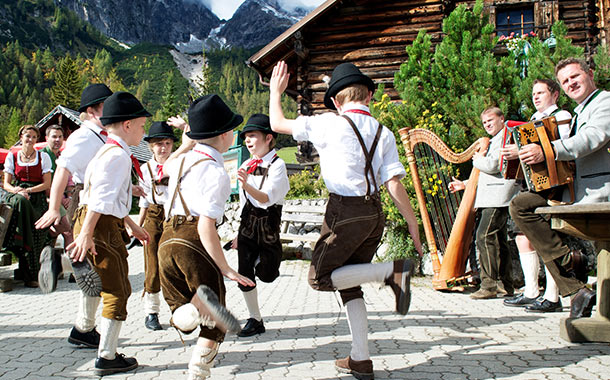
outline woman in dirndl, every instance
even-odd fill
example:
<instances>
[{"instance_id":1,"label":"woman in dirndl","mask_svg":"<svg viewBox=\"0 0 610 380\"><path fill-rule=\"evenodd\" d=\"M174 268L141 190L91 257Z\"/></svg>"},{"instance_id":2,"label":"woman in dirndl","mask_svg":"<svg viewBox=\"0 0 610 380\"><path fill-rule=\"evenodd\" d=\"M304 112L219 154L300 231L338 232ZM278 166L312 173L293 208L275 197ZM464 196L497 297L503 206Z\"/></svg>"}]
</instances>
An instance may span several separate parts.
<instances>
[{"instance_id":1,"label":"woman in dirndl","mask_svg":"<svg viewBox=\"0 0 610 380\"><path fill-rule=\"evenodd\" d=\"M39 256L42 249L48 241L48 229L38 230L33 225L48 208L47 196L46 191L51 185L52 166L49 154L35 150L34 145L38 140L40 135L39 129L31 125L24 125L19 132L22 149L8 154L4 166L4 179L3 188L8 192L3 201L12 207L13 212L2 248L15 254L19 260L19 267L15 277L23 279L25 287L38 287L37 276L39 268Z\"/></svg>"}]
</instances>

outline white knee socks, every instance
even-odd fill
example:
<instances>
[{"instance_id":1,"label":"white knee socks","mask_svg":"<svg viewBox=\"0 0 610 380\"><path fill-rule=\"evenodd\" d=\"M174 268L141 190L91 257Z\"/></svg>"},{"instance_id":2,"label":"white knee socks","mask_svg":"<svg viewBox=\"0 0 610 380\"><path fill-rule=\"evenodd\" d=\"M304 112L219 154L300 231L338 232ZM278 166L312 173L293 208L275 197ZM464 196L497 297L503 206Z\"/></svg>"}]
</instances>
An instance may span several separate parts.
<instances>
[{"instance_id":1,"label":"white knee socks","mask_svg":"<svg viewBox=\"0 0 610 380\"><path fill-rule=\"evenodd\" d=\"M144 292L144 310L146 314L158 314L160 310L160 293L150 293L146 292L145 294Z\"/></svg>"},{"instance_id":2,"label":"white knee socks","mask_svg":"<svg viewBox=\"0 0 610 380\"><path fill-rule=\"evenodd\" d=\"M559 293L557 285L553 277L550 273L548 269L545 264L546 284L546 286L544 296L544 298L550 301L551 302L558 302L559 300Z\"/></svg>"},{"instance_id":3,"label":"white knee socks","mask_svg":"<svg viewBox=\"0 0 610 380\"><path fill-rule=\"evenodd\" d=\"M255 319L260 322L262 319L258 302L257 287L251 290L246 292L242 292L245 300L246 305L248 309L250 317Z\"/></svg>"},{"instance_id":4,"label":"white knee socks","mask_svg":"<svg viewBox=\"0 0 610 380\"><path fill-rule=\"evenodd\" d=\"M345 303L347 317L350 330L352 337L352 347L350 355L353 360L369 360L370 356L368 346L368 324L366 307L362 298L358 298Z\"/></svg>"},{"instance_id":5,"label":"white knee socks","mask_svg":"<svg viewBox=\"0 0 610 380\"><path fill-rule=\"evenodd\" d=\"M212 348L206 346L207 339L199 337L197 343L193 349L191 359L188 365L188 380L200 380L204 379L210 375L210 370L214 364L214 360L218 352L219 346L217 342Z\"/></svg>"},{"instance_id":6,"label":"white knee socks","mask_svg":"<svg viewBox=\"0 0 610 380\"><path fill-rule=\"evenodd\" d=\"M111 360L115 359L117 350L118 342L118 338L122 324L122 321L119 321L102 317L100 327L100 341L98 351L98 356L106 359Z\"/></svg>"},{"instance_id":7,"label":"white knee socks","mask_svg":"<svg viewBox=\"0 0 610 380\"><path fill-rule=\"evenodd\" d=\"M79 308L76 317L75 326L79 331L83 332L87 332L92 330L95 326L95 321L97 309L100 303L101 297L94 297L86 296L84 293L80 292Z\"/></svg>"},{"instance_id":8,"label":"white knee socks","mask_svg":"<svg viewBox=\"0 0 610 380\"><path fill-rule=\"evenodd\" d=\"M206 326L210 328L214 328L216 323L208 318L202 317L199 313L198 309L191 303L186 304L181 306L176 309L173 314L172 317L173 324L182 331L186 332L194 330L197 326L202 325Z\"/></svg>"},{"instance_id":9,"label":"white knee socks","mask_svg":"<svg viewBox=\"0 0 610 380\"><path fill-rule=\"evenodd\" d=\"M539 270L539 259L536 251L532 251L528 252L520 252L519 255L524 276L525 286L524 290L523 295L528 298L537 298L539 295L538 276Z\"/></svg>"},{"instance_id":10,"label":"white knee socks","mask_svg":"<svg viewBox=\"0 0 610 380\"><path fill-rule=\"evenodd\" d=\"M383 282L393 274L393 262L387 262L376 264L369 263L363 264L356 264L343 266L335 270L331 274L331 280L334 287L340 290L350 288L371 282Z\"/></svg>"}]
</instances>

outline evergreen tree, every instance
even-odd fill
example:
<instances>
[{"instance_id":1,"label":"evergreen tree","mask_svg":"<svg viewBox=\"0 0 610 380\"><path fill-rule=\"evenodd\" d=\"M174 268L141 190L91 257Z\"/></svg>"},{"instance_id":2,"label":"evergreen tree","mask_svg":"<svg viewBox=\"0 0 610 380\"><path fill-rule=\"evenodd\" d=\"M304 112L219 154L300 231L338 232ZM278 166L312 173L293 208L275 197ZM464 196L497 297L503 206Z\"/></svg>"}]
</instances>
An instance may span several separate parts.
<instances>
[{"instance_id":1,"label":"evergreen tree","mask_svg":"<svg viewBox=\"0 0 610 380\"><path fill-rule=\"evenodd\" d=\"M471 11L464 5L459 5L443 22L444 39L436 47L433 57L430 56L430 39L422 31L411 48L406 50L409 56L396 75L394 83L406 105L407 109L399 109L400 116L407 122L406 126L416 127L420 115L436 106L440 108L448 131L446 136L441 136L451 145L457 148L465 148L477 138L486 135L480 123L480 114L485 108L495 105L499 107L506 113L515 112L519 106L513 93L518 83L518 71L510 57L496 57L493 50L497 42L497 38L493 37L494 29L483 12L483 0L478 0Z\"/></svg>"},{"instance_id":2,"label":"evergreen tree","mask_svg":"<svg viewBox=\"0 0 610 380\"><path fill-rule=\"evenodd\" d=\"M607 45L600 45L597 49L597 51L594 57L595 69L595 81L598 87L605 90L610 90L610 50Z\"/></svg>"},{"instance_id":3,"label":"evergreen tree","mask_svg":"<svg viewBox=\"0 0 610 380\"><path fill-rule=\"evenodd\" d=\"M80 103L80 97L83 87L78 68L75 61L69 55L59 61L58 69L54 75L55 83L52 89L51 96L51 103L55 105L62 105L72 109L77 109Z\"/></svg>"},{"instance_id":4,"label":"evergreen tree","mask_svg":"<svg viewBox=\"0 0 610 380\"><path fill-rule=\"evenodd\" d=\"M161 112L162 120L167 120L169 117L174 116L178 113L178 109L176 101L176 86L173 71L170 71L167 75L164 90L164 94L162 100L161 108Z\"/></svg>"},{"instance_id":5,"label":"evergreen tree","mask_svg":"<svg viewBox=\"0 0 610 380\"><path fill-rule=\"evenodd\" d=\"M535 37L527 39L530 45L527 57L528 62L527 69L527 74L520 83L517 93L517 98L521 101L521 106L519 110L519 119L524 120L528 120L531 116L536 111L532 103L531 98L533 83L535 79L549 79L556 80L554 69L556 64L563 59L571 57L583 57L584 52L583 48L572 45L571 39L567 38L567 28L562 21L558 21L552 27L552 33L556 40L556 45L553 49L546 43ZM558 106L562 108L571 109L575 105L561 90ZM514 57L515 53L510 51L510 55Z\"/></svg>"},{"instance_id":6,"label":"evergreen tree","mask_svg":"<svg viewBox=\"0 0 610 380\"><path fill-rule=\"evenodd\" d=\"M17 108L12 108L11 110L9 119L4 137L4 147L9 148L15 144L19 139L19 129L23 126L23 121L20 113Z\"/></svg>"}]
</instances>

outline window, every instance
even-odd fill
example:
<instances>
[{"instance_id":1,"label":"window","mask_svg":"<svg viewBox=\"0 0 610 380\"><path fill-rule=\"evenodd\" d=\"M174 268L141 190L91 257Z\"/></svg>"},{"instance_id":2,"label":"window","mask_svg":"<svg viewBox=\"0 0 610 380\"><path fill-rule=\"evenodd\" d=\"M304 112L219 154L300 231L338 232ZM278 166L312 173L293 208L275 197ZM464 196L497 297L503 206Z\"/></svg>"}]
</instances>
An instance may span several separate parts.
<instances>
[{"instance_id":1,"label":"window","mask_svg":"<svg viewBox=\"0 0 610 380\"><path fill-rule=\"evenodd\" d=\"M497 36L503 36L508 37L512 32L516 35L524 35L534 31L534 16L533 7L529 7L527 8L497 10L496 15L496 28Z\"/></svg>"}]
</instances>

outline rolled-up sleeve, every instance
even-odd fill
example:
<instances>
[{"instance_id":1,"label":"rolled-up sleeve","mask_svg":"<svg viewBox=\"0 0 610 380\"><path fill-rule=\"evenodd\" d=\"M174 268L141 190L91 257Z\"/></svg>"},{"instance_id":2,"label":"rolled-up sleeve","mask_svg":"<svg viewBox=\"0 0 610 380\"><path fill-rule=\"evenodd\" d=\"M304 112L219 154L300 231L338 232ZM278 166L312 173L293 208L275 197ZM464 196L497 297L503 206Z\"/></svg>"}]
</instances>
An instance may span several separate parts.
<instances>
[{"instance_id":1,"label":"rolled-up sleeve","mask_svg":"<svg viewBox=\"0 0 610 380\"><path fill-rule=\"evenodd\" d=\"M406 176L406 172L402 164L399 159L395 137L388 129L385 137L386 141L383 145L386 149L383 155L383 163L380 168L380 178L382 184L397 176L399 180Z\"/></svg>"},{"instance_id":2,"label":"rolled-up sleeve","mask_svg":"<svg viewBox=\"0 0 610 380\"><path fill-rule=\"evenodd\" d=\"M268 207L281 201L282 201L288 192L290 187L285 163L283 161L279 164L270 165L268 177L261 190L263 192L268 196L268 201L265 203L261 203L261 206Z\"/></svg>"},{"instance_id":3,"label":"rolled-up sleeve","mask_svg":"<svg viewBox=\"0 0 610 380\"><path fill-rule=\"evenodd\" d=\"M124 179L129 177L132 163L128 155L122 154L121 149L116 149L116 153L112 150L106 153L109 157L104 160L98 160L96 163L96 173L92 174L88 188L89 194L87 207L93 211L103 214L108 214L113 215L117 213L118 205L121 201L120 194L129 192L129 182ZM98 173L113 173L113 175L101 175Z\"/></svg>"},{"instance_id":4,"label":"rolled-up sleeve","mask_svg":"<svg viewBox=\"0 0 610 380\"><path fill-rule=\"evenodd\" d=\"M206 172L206 176L200 180L201 190L201 200L197 201L193 201L193 209L196 214L206 216L221 222L223 217L226 203L230 195L231 189L230 179L222 167L215 167Z\"/></svg>"}]
</instances>

